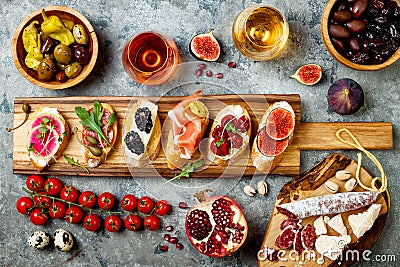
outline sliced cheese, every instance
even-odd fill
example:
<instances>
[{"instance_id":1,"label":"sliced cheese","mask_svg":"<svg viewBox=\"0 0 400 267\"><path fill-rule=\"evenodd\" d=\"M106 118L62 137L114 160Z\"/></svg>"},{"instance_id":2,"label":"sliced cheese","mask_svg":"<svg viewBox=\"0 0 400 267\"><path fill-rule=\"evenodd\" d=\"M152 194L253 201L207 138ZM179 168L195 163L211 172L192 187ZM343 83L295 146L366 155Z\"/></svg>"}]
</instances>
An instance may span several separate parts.
<instances>
[{"instance_id":1,"label":"sliced cheese","mask_svg":"<svg viewBox=\"0 0 400 267\"><path fill-rule=\"evenodd\" d=\"M380 212L382 204L372 204L366 212L360 213L356 215L350 215L348 218L349 223L355 236L359 238L364 235L364 233L370 229L373 225Z\"/></svg>"},{"instance_id":2,"label":"sliced cheese","mask_svg":"<svg viewBox=\"0 0 400 267\"><path fill-rule=\"evenodd\" d=\"M343 221L341 214L338 214L330 219L327 223L330 227L338 233L342 235L347 235L347 229L344 224Z\"/></svg>"},{"instance_id":3,"label":"sliced cheese","mask_svg":"<svg viewBox=\"0 0 400 267\"><path fill-rule=\"evenodd\" d=\"M314 226L316 235L318 235L318 236L323 234L327 234L327 229L324 220L323 216L319 216L314 222L313 224Z\"/></svg>"},{"instance_id":4,"label":"sliced cheese","mask_svg":"<svg viewBox=\"0 0 400 267\"><path fill-rule=\"evenodd\" d=\"M342 253L343 249L351 242L351 237L348 235L340 236L336 236L320 235L316 240L315 247L318 253L320 253L322 256L327 257L332 260L337 260Z\"/></svg>"}]
</instances>

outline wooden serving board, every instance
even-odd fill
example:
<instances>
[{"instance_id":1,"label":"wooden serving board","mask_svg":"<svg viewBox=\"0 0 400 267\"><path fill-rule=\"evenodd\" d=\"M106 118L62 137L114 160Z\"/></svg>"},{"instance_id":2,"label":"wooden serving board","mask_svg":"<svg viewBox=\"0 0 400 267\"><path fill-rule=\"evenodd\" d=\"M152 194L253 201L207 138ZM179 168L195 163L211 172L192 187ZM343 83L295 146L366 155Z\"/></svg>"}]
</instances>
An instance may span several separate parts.
<instances>
[{"instance_id":1,"label":"wooden serving board","mask_svg":"<svg viewBox=\"0 0 400 267\"><path fill-rule=\"evenodd\" d=\"M307 198L329 194L324 187L324 183L331 178L335 176L336 171L344 169L350 171L353 177L355 177L357 162L350 158L343 155L334 153L330 155L311 169L304 173L298 178L291 181L284 185L278 194L275 205L286 203ZM368 231L359 239L354 235L348 222L348 216L352 214L357 214L365 211L369 207L364 207L360 209L343 213L342 216L344 223L351 238L351 242L348 246L347 250L359 250L360 259L363 251L370 249L377 240L383 230L386 220L388 210L386 194L380 194L376 203L382 204L381 211L372 228ZM274 208L265 233L261 248L266 247L276 248L275 241L281 231L280 226L281 222L287 218L287 217L279 213L274 206ZM352 264L351 257L349 257L349 261L345 261L340 264L324 256L325 261L323 265L319 265L316 261L303 261L301 265L297 262L290 260L287 253L288 261L270 262L272 261L258 261L258 265L271 267L286 266L347 266ZM360 177L361 181L369 186L373 178L364 168L361 168ZM312 225L317 216L302 219L302 225L305 226L309 223ZM340 187L339 192L346 192L344 189L344 181L340 181L336 179L334 180ZM328 235L340 235L328 226ZM353 191L364 191L359 185ZM322 256L315 250L317 260ZM287 250L288 254L291 251Z\"/></svg>"},{"instance_id":2,"label":"wooden serving board","mask_svg":"<svg viewBox=\"0 0 400 267\"><path fill-rule=\"evenodd\" d=\"M300 172L300 150L314 150L353 149L336 139L335 132L339 129L345 127L352 131L362 144L368 149L392 149L392 124L387 122L326 123L300 123L300 95L205 95L202 99L209 109L211 118L214 118L220 109L222 104L240 104L247 108L251 117L252 129L250 144L252 144L258 128L258 123L267 109L269 103L285 100L292 105L296 116L296 124L293 140L285 152L280 163L271 173L297 177ZM80 168L69 165L64 158L59 158L58 162L45 169L44 174L55 175L104 176L132 176L124 158L122 146L122 131L124 118L130 101L140 99L141 97L107 96L98 97L81 97L43 98L15 98L14 103L14 126L19 125L26 116L21 109L22 103L30 103L32 111L42 106L57 107L73 130L76 126L81 129L79 120L74 111L75 106L90 107L95 99L110 104L118 114L119 131L115 150L110 153L106 161L97 168L90 169L89 175ZM30 174L36 172L27 155L26 138L31 122L30 120L13 133L13 172L20 174ZM241 175L252 175L256 171L248 157L244 157L225 169L213 164L200 172L193 173L191 177L206 177L213 178L222 176L231 177ZM172 177L180 171L172 171L167 168L165 154L161 151L153 165L135 170L135 177L154 177L160 175L164 177ZM162 124L167 116L167 112L182 100L183 96L166 96L164 97L145 97L151 101L157 102L159 109L159 116ZM64 154L80 160L80 146L75 136L73 136Z\"/></svg>"}]
</instances>

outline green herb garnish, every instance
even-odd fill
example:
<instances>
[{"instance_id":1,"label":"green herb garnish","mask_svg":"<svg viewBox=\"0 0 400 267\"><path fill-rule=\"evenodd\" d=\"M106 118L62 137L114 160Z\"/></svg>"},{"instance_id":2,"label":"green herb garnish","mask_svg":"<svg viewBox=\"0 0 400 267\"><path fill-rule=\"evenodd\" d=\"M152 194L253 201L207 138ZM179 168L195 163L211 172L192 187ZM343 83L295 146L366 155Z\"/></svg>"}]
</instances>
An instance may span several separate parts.
<instances>
[{"instance_id":1,"label":"green herb garnish","mask_svg":"<svg viewBox=\"0 0 400 267\"><path fill-rule=\"evenodd\" d=\"M231 131L232 133L236 133L237 131L233 124L232 123L228 123L226 127L227 132L228 131Z\"/></svg>"},{"instance_id":2,"label":"green herb garnish","mask_svg":"<svg viewBox=\"0 0 400 267\"><path fill-rule=\"evenodd\" d=\"M114 124L117 119L117 113L115 112L113 112L110 117L108 122L106 126L106 130L108 134L108 128L112 125Z\"/></svg>"},{"instance_id":3,"label":"green herb garnish","mask_svg":"<svg viewBox=\"0 0 400 267\"><path fill-rule=\"evenodd\" d=\"M34 151L33 150L33 147L34 145L35 144L31 143L30 144L27 151L30 152Z\"/></svg>"},{"instance_id":4,"label":"green herb garnish","mask_svg":"<svg viewBox=\"0 0 400 267\"><path fill-rule=\"evenodd\" d=\"M84 166L80 164L79 165L79 160L76 160L76 161L71 157L67 157L69 156L64 155L64 157L67 161L70 164L74 166L80 167L81 168L87 172L88 174L90 173L88 169Z\"/></svg>"}]
</instances>

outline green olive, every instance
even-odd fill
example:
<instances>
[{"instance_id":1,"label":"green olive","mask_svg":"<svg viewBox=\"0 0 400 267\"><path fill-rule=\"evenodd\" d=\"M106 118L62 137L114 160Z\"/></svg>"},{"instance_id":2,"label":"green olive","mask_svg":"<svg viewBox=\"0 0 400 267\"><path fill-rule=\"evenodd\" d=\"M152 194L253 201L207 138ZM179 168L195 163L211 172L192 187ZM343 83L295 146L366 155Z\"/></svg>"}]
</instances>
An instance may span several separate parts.
<instances>
[{"instance_id":1,"label":"green olive","mask_svg":"<svg viewBox=\"0 0 400 267\"><path fill-rule=\"evenodd\" d=\"M97 145L98 143L97 139L93 137L88 135L87 137L86 135L86 138L89 143L93 145Z\"/></svg>"},{"instance_id":2,"label":"green olive","mask_svg":"<svg viewBox=\"0 0 400 267\"><path fill-rule=\"evenodd\" d=\"M72 58L72 53L71 49L67 46L63 44L60 44L56 46L54 50L54 56L57 62L63 64L69 64Z\"/></svg>"},{"instance_id":3,"label":"green olive","mask_svg":"<svg viewBox=\"0 0 400 267\"><path fill-rule=\"evenodd\" d=\"M62 70L65 71L65 70L67 66L66 64L57 63L57 67Z\"/></svg>"},{"instance_id":4,"label":"green olive","mask_svg":"<svg viewBox=\"0 0 400 267\"><path fill-rule=\"evenodd\" d=\"M82 67L79 63L75 62L71 63L73 64L68 65L65 69L65 74L70 78L74 78L78 76L82 70Z\"/></svg>"},{"instance_id":5,"label":"green olive","mask_svg":"<svg viewBox=\"0 0 400 267\"><path fill-rule=\"evenodd\" d=\"M201 117L205 117L207 114L207 112L205 108L203 103L199 101L194 101L189 104L189 109L195 114Z\"/></svg>"},{"instance_id":6,"label":"green olive","mask_svg":"<svg viewBox=\"0 0 400 267\"><path fill-rule=\"evenodd\" d=\"M55 68L56 68L55 64L49 57L45 57L40 63L38 67L38 76L39 80L43 81L47 81L51 79L54 73Z\"/></svg>"},{"instance_id":7,"label":"green olive","mask_svg":"<svg viewBox=\"0 0 400 267\"><path fill-rule=\"evenodd\" d=\"M102 155L103 151L98 147L87 146L88 150L95 156L98 157Z\"/></svg>"},{"instance_id":8,"label":"green olive","mask_svg":"<svg viewBox=\"0 0 400 267\"><path fill-rule=\"evenodd\" d=\"M78 44L86 45L88 42L89 38L87 33L85 29L82 25L78 24L75 24L72 30L73 35L75 40Z\"/></svg>"}]
</instances>

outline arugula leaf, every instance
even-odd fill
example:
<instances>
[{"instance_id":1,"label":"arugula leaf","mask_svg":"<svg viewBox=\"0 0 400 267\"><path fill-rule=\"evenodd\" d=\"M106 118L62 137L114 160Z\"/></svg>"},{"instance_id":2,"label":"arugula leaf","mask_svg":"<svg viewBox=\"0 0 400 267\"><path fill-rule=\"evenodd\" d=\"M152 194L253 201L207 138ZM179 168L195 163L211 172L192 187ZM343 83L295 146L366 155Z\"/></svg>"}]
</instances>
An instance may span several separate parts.
<instances>
[{"instance_id":1,"label":"arugula leaf","mask_svg":"<svg viewBox=\"0 0 400 267\"><path fill-rule=\"evenodd\" d=\"M106 130L108 134L108 128L112 125L114 124L117 119L117 113L115 112L113 112L110 117L106 126Z\"/></svg>"},{"instance_id":2,"label":"arugula leaf","mask_svg":"<svg viewBox=\"0 0 400 267\"><path fill-rule=\"evenodd\" d=\"M80 167L81 168L87 172L88 174L90 173L88 169L84 166L80 164L79 165L79 160L76 160L76 161L71 157L67 157L69 156L64 155L64 157L67 161L70 164L74 166Z\"/></svg>"},{"instance_id":3,"label":"arugula leaf","mask_svg":"<svg viewBox=\"0 0 400 267\"><path fill-rule=\"evenodd\" d=\"M91 115L93 115L96 123L99 125L102 125L101 121L103 114L103 110L102 106L99 102L95 100L94 103L94 107L92 112Z\"/></svg>"}]
</instances>

